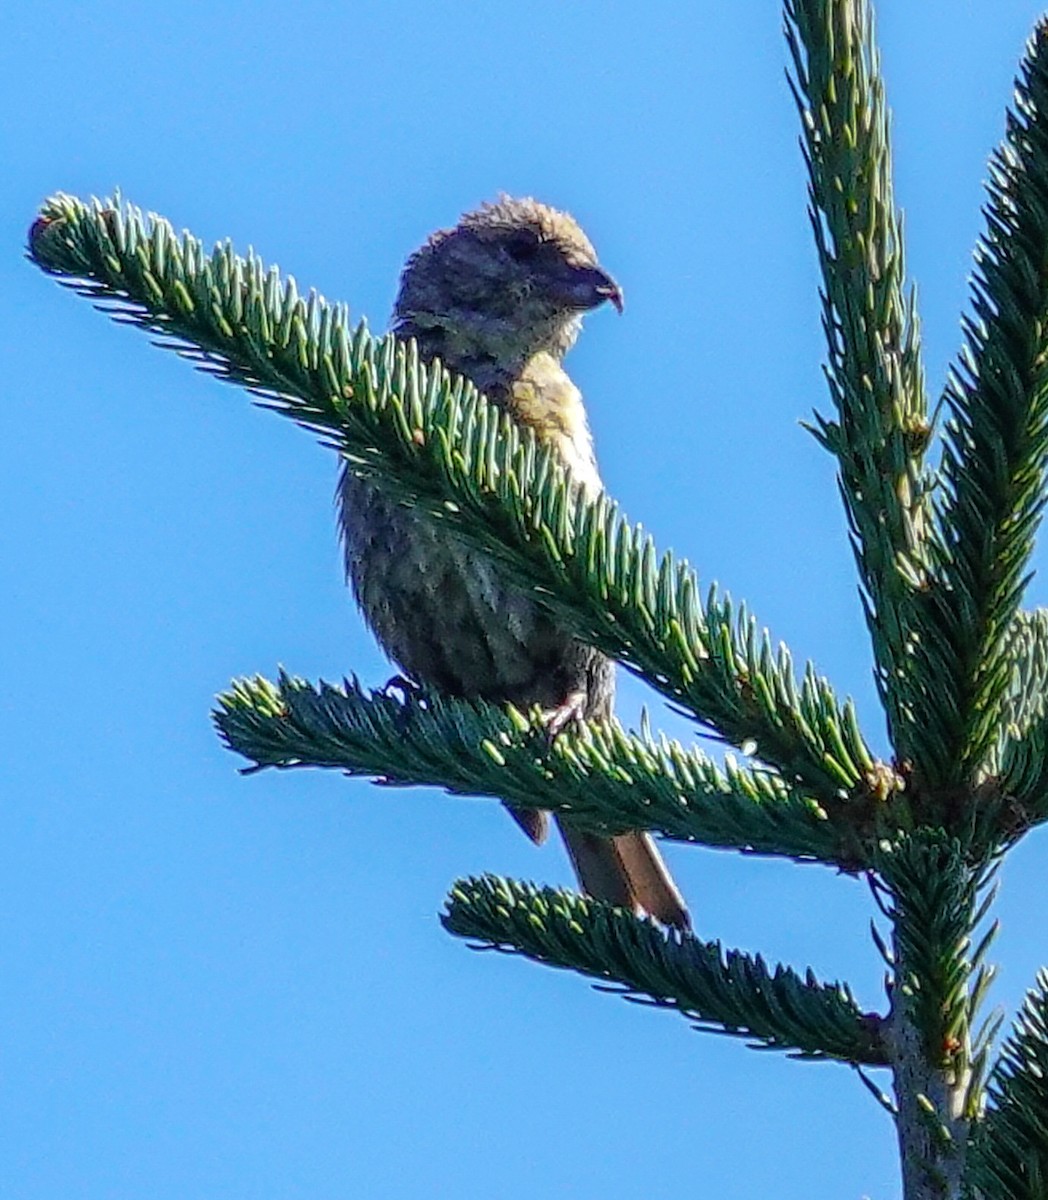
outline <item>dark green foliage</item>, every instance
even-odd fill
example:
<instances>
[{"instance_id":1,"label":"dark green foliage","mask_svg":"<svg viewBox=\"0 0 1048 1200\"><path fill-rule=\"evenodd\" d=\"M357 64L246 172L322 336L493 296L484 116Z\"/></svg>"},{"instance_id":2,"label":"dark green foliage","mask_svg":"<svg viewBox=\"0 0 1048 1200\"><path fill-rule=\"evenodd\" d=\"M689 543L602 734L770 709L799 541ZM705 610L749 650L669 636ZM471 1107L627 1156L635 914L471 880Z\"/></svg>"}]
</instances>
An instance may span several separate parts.
<instances>
[{"instance_id":1,"label":"dark green foliage","mask_svg":"<svg viewBox=\"0 0 1048 1200\"><path fill-rule=\"evenodd\" d=\"M993 769L1000 775L1000 793L1013 799L1013 837L1018 837L1033 825L1048 819L1048 718L1044 705L1048 697L1048 610L1040 609L1030 613L1018 613L1013 624L1008 650L1012 677L1004 708L1002 728L999 732L1000 747Z\"/></svg>"},{"instance_id":2,"label":"dark green foliage","mask_svg":"<svg viewBox=\"0 0 1048 1200\"><path fill-rule=\"evenodd\" d=\"M914 597L923 585L927 505L930 477L922 462L930 437L914 295L906 286L901 228L893 197L887 110L872 29L872 15L865 5L786 3L787 37L793 63L792 88L800 113L809 184L810 213L823 281L823 326L828 348L827 374L836 420L815 416L814 434L839 460L841 490L862 582L863 599L877 667L875 676L899 759L917 758L921 730L916 706L923 684L914 674Z\"/></svg>"},{"instance_id":3,"label":"dark green foliage","mask_svg":"<svg viewBox=\"0 0 1048 1200\"><path fill-rule=\"evenodd\" d=\"M1048 973L1042 971L1001 1051L1000 1058L989 1084L990 1106L982 1129L973 1141L969 1174L970 1196L993 1197L997 1200L1042 1200L1048 1193Z\"/></svg>"},{"instance_id":4,"label":"dark green foliage","mask_svg":"<svg viewBox=\"0 0 1048 1200\"><path fill-rule=\"evenodd\" d=\"M282 676L277 687L260 678L240 681L223 697L214 719L227 742L258 766L327 766L397 784L432 784L456 793L498 795L521 807L544 807L572 815L573 823L603 834L650 827L678 840L777 854L792 842L794 857L812 857L812 846L820 848L822 861L838 865L846 858L843 835L815 803L788 789L774 776L730 764L724 769L698 750L664 739L658 743L626 733L617 723L590 726L576 734L566 731L551 744L538 713L533 719L483 703L410 695L405 701L387 693L367 693L355 683L338 688L323 683L318 687Z\"/></svg>"},{"instance_id":5,"label":"dark green foliage","mask_svg":"<svg viewBox=\"0 0 1048 1200\"><path fill-rule=\"evenodd\" d=\"M347 312L312 293L307 300L255 257L241 261L226 244L207 257L198 241L113 200L89 206L60 195L48 202L30 240L33 259L124 318L167 336L165 343L214 374L251 387L263 404L318 433L364 474L376 476L433 519L444 521L497 558L577 627L581 635L624 663L735 745L751 745L760 758L822 800L835 800L862 783L875 764L858 731L850 704L842 707L810 664L798 686L788 651L776 649L747 613L712 591L703 605L698 580L686 564L657 552L649 534L627 522L607 496L589 502L569 483L553 456L461 379L419 362L413 344L372 338L363 324L350 332Z\"/></svg>"},{"instance_id":6,"label":"dark green foliage","mask_svg":"<svg viewBox=\"0 0 1048 1200\"><path fill-rule=\"evenodd\" d=\"M987 1037L972 1037L978 1009L995 972L984 960L997 928L993 924L977 944L974 935L987 911L992 895L984 897L997 862L974 866L963 844L937 830L924 828L883 850L876 868L887 890L883 908L892 925L896 1007L904 1005L919 1036L927 1059L940 1065L958 1084L980 1074L988 1051Z\"/></svg>"},{"instance_id":7,"label":"dark green foliage","mask_svg":"<svg viewBox=\"0 0 1048 1200\"><path fill-rule=\"evenodd\" d=\"M976 783L1001 733L1014 691L1009 632L1027 581L1033 540L1043 506L1048 438L1048 26L1037 27L1017 83L1014 109L1008 117L1006 140L991 162L986 230L977 257L971 316L965 320L966 345L945 392L947 409L934 552L934 573L921 623L921 675L926 681L927 703L922 715L934 734L923 747L919 767L928 787L943 788Z\"/></svg>"},{"instance_id":8,"label":"dark green foliage","mask_svg":"<svg viewBox=\"0 0 1048 1200\"><path fill-rule=\"evenodd\" d=\"M364 691L355 681L340 688L281 676L276 686L261 678L239 681L221 699L214 719L225 741L258 767L323 766L397 785L431 784L455 793L499 796L522 808L542 808L570 815L573 823L594 832L614 834L637 828L654 829L675 840L822 862L854 870L874 854L873 836L859 840L859 824L846 805L828 812L775 775L728 761L723 767L697 748L685 749L676 741L631 735L614 722L565 731L551 743L539 713L526 715L482 703L410 694L403 700L389 693Z\"/></svg>"},{"instance_id":9,"label":"dark green foliage","mask_svg":"<svg viewBox=\"0 0 1048 1200\"><path fill-rule=\"evenodd\" d=\"M878 1017L862 1013L845 986L820 984L809 970L803 979L788 967L769 970L761 958L722 949L721 944L664 932L650 922L573 892L530 886L488 876L460 881L452 889L443 923L452 933L502 949L512 949L550 965L572 969L605 982L616 992L678 1011L702 1028L749 1038L758 1046L791 1051L800 1058L837 1058L848 1063L883 1066L887 1063Z\"/></svg>"}]
</instances>

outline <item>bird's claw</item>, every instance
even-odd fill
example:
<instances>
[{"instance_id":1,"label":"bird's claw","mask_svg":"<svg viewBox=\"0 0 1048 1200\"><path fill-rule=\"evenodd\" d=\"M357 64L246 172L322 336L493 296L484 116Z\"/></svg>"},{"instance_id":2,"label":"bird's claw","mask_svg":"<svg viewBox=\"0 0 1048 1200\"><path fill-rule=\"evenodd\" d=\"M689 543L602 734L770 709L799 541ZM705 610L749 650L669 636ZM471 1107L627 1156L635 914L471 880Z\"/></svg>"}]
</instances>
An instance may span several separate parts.
<instances>
[{"instance_id":1,"label":"bird's claw","mask_svg":"<svg viewBox=\"0 0 1048 1200\"><path fill-rule=\"evenodd\" d=\"M561 704L552 709L544 711L542 715L548 743L550 747L559 734L572 724L581 725L584 721L584 708L586 697L584 692L578 691L569 694Z\"/></svg>"},{"instance_id":2,"label":"bird's claw","mask_svg":"<svg viewBox=\"0 0 1048 1200\"><path fill-rule=\"evenodd\" d=\"M378 694L385 698L392 698L392 693L400 692L402 701L405 705L409 700L422 698L423 690L420 685L402 674L395 674L380 688Z\"/></svg>"}]
</instances>

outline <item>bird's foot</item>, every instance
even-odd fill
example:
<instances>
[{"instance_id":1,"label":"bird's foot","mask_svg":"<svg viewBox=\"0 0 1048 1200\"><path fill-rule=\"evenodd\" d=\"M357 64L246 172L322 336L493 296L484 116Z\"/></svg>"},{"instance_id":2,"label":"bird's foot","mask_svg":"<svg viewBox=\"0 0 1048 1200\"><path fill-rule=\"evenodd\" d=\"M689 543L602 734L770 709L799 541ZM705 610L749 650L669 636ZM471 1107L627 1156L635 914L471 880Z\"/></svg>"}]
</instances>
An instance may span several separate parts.
<instances>
[{"instance_id":1,"label":"bird's foot","mask_svg":"<svg viewBox=\"0 0 1048 1200\"><path fill-rule=\"evenodd\" d=\"M544 711L542 715L549 745L553 743L558 735L570 725L583 725L586 694L582 691L576 691L569 694L561 704L552 709Z\"/></svg>"},{"instance_id":2,"label":"bird's foot","mask_svg":"<svg viewBox=\"0 0 1048 1200\"><path fill-rule=\"evenodd\" d=\"M394 692L399 692L403 703L420 699L424 693L420 685L402 674L396 674L389 679L379 690L378 694L385 698L391 698Z\"/></svg>"}]
</instances>

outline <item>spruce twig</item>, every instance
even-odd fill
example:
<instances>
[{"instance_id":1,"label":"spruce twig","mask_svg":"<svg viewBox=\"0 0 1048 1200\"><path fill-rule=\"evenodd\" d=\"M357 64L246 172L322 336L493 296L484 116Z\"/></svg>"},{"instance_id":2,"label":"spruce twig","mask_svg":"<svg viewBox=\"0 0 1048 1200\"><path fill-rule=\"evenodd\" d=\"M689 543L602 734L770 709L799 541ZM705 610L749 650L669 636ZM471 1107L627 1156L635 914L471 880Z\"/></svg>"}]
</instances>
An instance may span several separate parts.
<instances>
[{"instance_id":1,"label":"spruce twig","mask_svg":"<svg viewBox=\"0 0 1048 1200\"><path fill-rule=\"evenodd\" d=\"M887 1064L879 1017L861 1012L846 986L820 984L809 970L804 979L788 967L769 970L761 958L722 949L721 944L662 932L658 927L625 911L574 893L489 877L459 881L452 889L443 922L448 931L491 947L513 950L549 965L573 970L600 980L607 988L633 999L678 1011L700 1028L751 1039L756 1046L789 1051L793 1056L875 1066Z\"/></svg>"},{"instance_id":2,"label":"spruce twig","mask_svg":"<svg viewBox=\"0 0 1048 1200\"><path fill-rule=\"evenodd\" d=\"M864 786L879 769L859 732L851 704L841 705L810 664L798 684L789 653L759 633L750 615L713 591L703 602L697 578L686 564L658 551L643 528L629 524L606 494L591 502L571 483L552 454L459 378L453 378L438 364L420 364L415 348L390 336L374 340L363 324L351 332L345 307L333 307L314 293L301 299L294 282L220 245L210 257L189 233L179 238L167 222L111 200L91 204L60 194L46 203L31 233L31 256L44 268L125 320L163 335L163 342L213 374L250 387L263 404L317 433L363 474L381 478L387 489L488 552L578 629L579 635L621 661L736 746L754 745L759 757L824 801Z\"/></svg>"},{"instance_id":3,"label":"spruce twig","mask_svg":"<svg viewBox=\"0 0 1048 1200\"><path fill-rule=\"evenodd\" d=\"M983 1124L974 1137L967 1181L972 1195L997 1200L1042 1200L1048 1193L1048 972L1040 971L1035 988L1029 992L989 1083L990 1106Z\"/></svg>"},{"instance_id":4,"label":"spruce twig","mask_svg":"<svg viewBox=\"0 0 1048 1200\"><path fill-rule=\"evenodd\" d=\"M404 700L383 692L366 692L355 680L340 687L311 684L282 675L276 685L260 678L242 680L220 698L214 721L226 743L259 767L322 766L396 785L428 784L459 794L499 796L519 807L551 810L567 816L574 825L604 835L640 828L654 830L673 840L820 862L853 871L870 862L891 810L876 798L827 810L773 774L728 760L722 768L698 748L687 749L667 737L656 739L628 734L617 722L595 723L575 732L564 730L551 744L540 713L525 714L486 704L425 695Z\"/></svg>"},{"instance_id":5,"label":"spruce twig","mask_svg":"<svg viewBox=\"0 0 1048 1200\"><path fill-rule=\"evenodd\" d=\"M1012 822L1003 832L1002 842L1014 841L1035 825L1048 819L1048 609L1039 609L1033 612L1018 612L1013 622L1009 640L1008 659L1011 671L1011 681L1002 716L1004 723L999 735L999 746L990 767L997 792L1006 798Z\"/></svg>"},{"instance_id":6,"label":"spruce twig","mask_svg":"<svg viewBox=\"0 0 1048 1200\"><path fill-rule=\"evenodd\" d=\"M944 434L934 582L927 595L922 674L928 685L927 725L931 734L918 762L927 788L944 789L980 782L1008 716L1014 689L1009 645L1012 626L1028 577L1030 556L1044 501L1048 442L1048 22L1036 28L1018 78L1004 142L991 161L987 228L978 251L972 290L973 315L965 320L966 345L945 391L949 419Z\"/></svg>"},{"instance_id":7,"label":"spruce twig","mask_svg":"<svg viewBox=\"0 0 1048 1200\"><path fill-rule=\"evenodd\" d=\"M925 541L930 477L922 462L930 436L914 291L906 288L902 228L893 197L888 117L869 3L831 3L826 0L791 0L786 5L786 33L793 64L791 87L801 116L803 148L809 175L810 214L823 281L823 327L828 346L827 378L837 419L815 415L814 434L839 460L839 481L862 585L862 595L877 668L875 676L899 761L920 759L922 732L920 704L926 682L914 659L915 596L925 584Z\"/></svg>"},{"instance_id":8,"label":"spruce twig","mask_svg":"<svg viewBox=\"0 0 1048 1200\"><path fill-rule=\"evenodd\" d=\"M907 1197L957 1196L963 1179L970 1122L978 1115L979 1099L976 1064L984 1062L988 1051L987 1035L973 1036L976 1013L994 974L984 962L995 928L975 946L973 934L988 910L992 894L986 895L997 861L973 865L967 848L938 829L921 829L884 850L877 872L889 889L887 914L892 924L894 973L889 1041L898 1114L897 1123Z\"/></svg>"}]
</instances>

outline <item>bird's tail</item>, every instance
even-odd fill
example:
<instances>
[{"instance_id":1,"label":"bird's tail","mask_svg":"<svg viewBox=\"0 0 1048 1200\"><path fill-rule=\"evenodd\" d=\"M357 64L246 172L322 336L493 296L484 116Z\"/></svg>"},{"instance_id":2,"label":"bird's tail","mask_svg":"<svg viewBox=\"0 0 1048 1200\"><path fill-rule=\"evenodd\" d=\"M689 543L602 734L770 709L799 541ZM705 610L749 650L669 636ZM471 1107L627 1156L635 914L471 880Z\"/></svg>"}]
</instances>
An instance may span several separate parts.
<instances>
[{"instance_id":1,"label":"bird's tail","mask_svg":"<svg viewBox=\"0 0 1048 1200\"><path fill-rule=\"evenodd\" d=\"M558 821L558 827L573 863L581 887L591 897L647 914L664 924L686 931L690 929L690 918L682 896L651 836L644 832L631 832L608 838L575 830Z\"/></svg>"}]
</instances>

